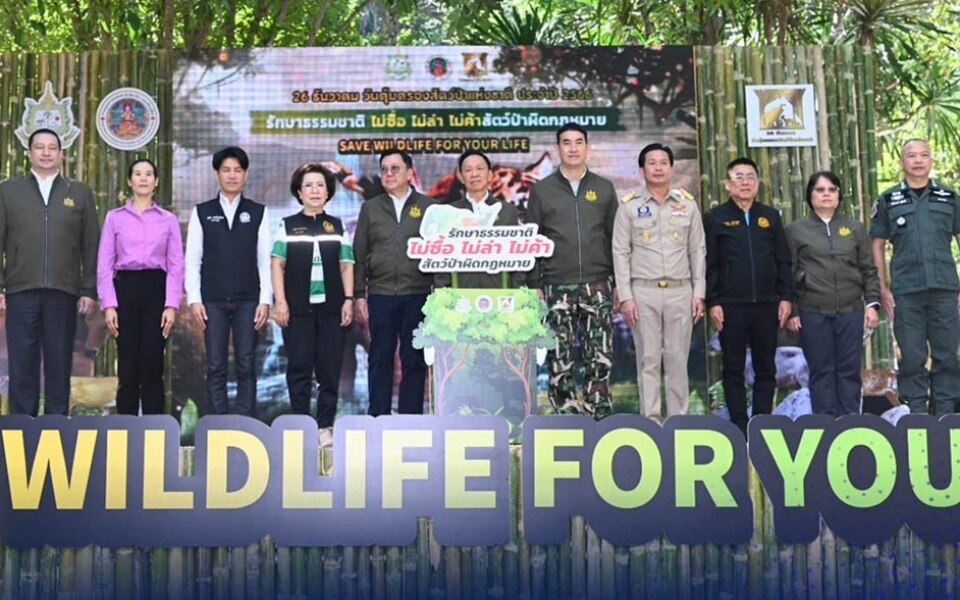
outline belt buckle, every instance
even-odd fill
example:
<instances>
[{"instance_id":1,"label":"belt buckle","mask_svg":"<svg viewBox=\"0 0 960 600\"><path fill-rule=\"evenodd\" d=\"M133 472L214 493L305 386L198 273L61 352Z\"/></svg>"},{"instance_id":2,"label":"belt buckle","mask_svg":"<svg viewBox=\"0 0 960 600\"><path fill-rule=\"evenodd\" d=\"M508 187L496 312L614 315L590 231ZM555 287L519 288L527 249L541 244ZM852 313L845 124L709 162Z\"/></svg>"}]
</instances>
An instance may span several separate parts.
<instances>
[{"instance_id":1,"label":"belt buckle","mask_svg":"<svg viewBox=\"0 0 960 600\"><path fill-rule=\"evenodd\" d=\"M665 280L661 280L657 282L658 289L659 288L664 289L668 287L669 286L669 282Z\"/></svg>"}]
</instances>

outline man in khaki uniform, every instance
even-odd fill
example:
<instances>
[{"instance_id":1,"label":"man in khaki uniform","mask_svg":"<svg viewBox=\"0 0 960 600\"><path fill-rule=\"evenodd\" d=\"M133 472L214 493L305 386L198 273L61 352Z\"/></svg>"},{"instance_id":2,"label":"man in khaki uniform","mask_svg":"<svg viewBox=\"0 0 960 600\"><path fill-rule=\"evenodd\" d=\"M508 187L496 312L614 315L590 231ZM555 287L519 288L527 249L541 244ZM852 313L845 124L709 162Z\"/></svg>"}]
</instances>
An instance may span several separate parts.
<instances>
[{"instance_id":1,"label":"man in khaki uniform","mask_svg":"<svg viewBox=\"0 0 960 600\"><path fill-rule=\"evenodd\" d=\"M661 368L666 377L667 416L686 413L688 405L688 382L687 365L693 325L704 315L706 243L702 221L697 205L687 191L670 188L674 159L672 148L653 142L640 151L638 162L646 184L646 190L632 192L624 197L616 216L612 243L615 278L621 301L619 311L634 333L640 401L645 416L661 422Z\"/></svg>"}]
</instances>

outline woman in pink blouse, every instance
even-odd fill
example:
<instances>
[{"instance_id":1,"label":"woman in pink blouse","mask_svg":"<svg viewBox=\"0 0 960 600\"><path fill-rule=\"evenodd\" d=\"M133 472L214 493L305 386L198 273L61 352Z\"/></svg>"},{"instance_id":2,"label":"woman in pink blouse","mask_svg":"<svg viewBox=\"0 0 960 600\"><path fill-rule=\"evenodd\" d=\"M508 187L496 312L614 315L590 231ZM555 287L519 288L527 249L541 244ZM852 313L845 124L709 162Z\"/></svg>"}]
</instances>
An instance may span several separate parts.
<instances>
[{"instance_id":1,"label":"woman in pink blouse","mask_svg":"<svg viewBox=\"0 0 960 600\"><path fill-rule=\"evenodd\" d=\"M117 337L119 386L116 401L118 414L154 414L164 413L163 356L165 342L175 321L183 291L184 263L180 226L175 214L156 205L154 195L158 182L156 167L149 159L138 159L128 169L129 184L133 192L133 199L124 206L108 211L104 222L99 248L97 286L108 329Z\"/></svg>"}]
</instances>

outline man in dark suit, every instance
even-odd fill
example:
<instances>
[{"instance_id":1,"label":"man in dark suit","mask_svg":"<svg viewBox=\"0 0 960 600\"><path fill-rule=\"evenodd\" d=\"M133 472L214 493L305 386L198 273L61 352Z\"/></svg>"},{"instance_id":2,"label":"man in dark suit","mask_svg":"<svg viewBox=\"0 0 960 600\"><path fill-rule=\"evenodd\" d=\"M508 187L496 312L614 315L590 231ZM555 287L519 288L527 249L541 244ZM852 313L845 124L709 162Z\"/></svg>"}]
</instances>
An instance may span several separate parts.
<instances>
[{"instance_id":1,"label":"man in dark suit","mask_svg":"<svg viewBox=\"0 0 960 600\"><path fill-rule=\"evenodd\" d=\"M0 310L6 309L6 332L9 361L10 413L37 416L39 408L41 352L44 359L44 414L64 414L68 413L73 343L78 313L85 315L95 309L96 262L99 239L99 224L92 192L88 186L65 178L58 172L63 154L59 136L50 129L38 129L30 135L27 152L32 173L0 183L0 251L4 265L0 272Z\"/></svg>"},{"instance_id":2,"label":"man in dark suit","mask_svg":"<svg viewBox=\"0 0 960 600\"><path fill-rule=\"evenodd\" d=\"M426 366L422 351L412 347L413 332L423 318L422 309L433 282L431 276L420 272L418 262L406 256L407 239L418 236L423 215L434 200L412 189L413 161L409 154L394 149L380 156L381 179L385 193L364 202L360 211L354 240L356 316L361 323L369 320L371 340L369 355L369 415L377 416L391 413L394 357L399 340L402 371L398 407L400 413L419 414L423 413Z\"/></svg>"},{"instance_id":3,"label":"man in dark suit","mask_svg":"<svg viewBox=\"0 0 960 600\"><path fill-rule=\"evenodd\" d=\"M255 353L258 333L266 324L272 299L270 268L270 242L268 208L243 196L242 191L248 177L249 159L242 147L227 147L214 154L212 163L220 189L219 196L196 206L189 220L185 257L187 298L193 316L204 332L206 349L208 409L215 414L238 414L256 417L256 399ZM235 409L230 411L226 391L229 339L232 331L238 392Z\"/></svg>"}]
</instances>

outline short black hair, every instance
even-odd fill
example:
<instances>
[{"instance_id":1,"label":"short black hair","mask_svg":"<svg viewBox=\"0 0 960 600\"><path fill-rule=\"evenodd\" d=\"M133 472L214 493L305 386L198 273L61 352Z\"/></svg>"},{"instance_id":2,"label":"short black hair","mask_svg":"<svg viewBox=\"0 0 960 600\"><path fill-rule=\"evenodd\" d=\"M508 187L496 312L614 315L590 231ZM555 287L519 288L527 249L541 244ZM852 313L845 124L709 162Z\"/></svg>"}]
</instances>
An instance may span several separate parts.
<instances>
[{"instance_id":1,"label":"short black hair","mask_svg":"<svg viewBox=\"0 0 960 600\"><path fill-rule=\"evenodd\" d=\"M41 134L49 134L55 137L57 141L59 150L62 150L62 142L58 133L48 128L40 128L33 131L30 135L28 141L28 149L32 147L35 137Z\"/></svg>"},{"instance_id":2,"label":"short black hair","mask_svg":"<svg viewBox=\"0 0 960 600\"><path fill-rule=\"evenodd\" d=\"M639 168L644 168L646 156L651 152L656 151L664 151L668 156L670 165L673 166L675 161L673 150L667 145L660 143L651 143L644 147L640 152L638 158Z\"/></svg>"},{"instance_id":3,"label":"short black hair","mask_svg":"<svg viewBox=\"0 0 960 600\"><path fill-rule=\"evenodd\" d=\"M586 129L577 123L572 121L566 123L557 131L556 135L557 145L559 145L561 136L564 132L573 131L578 132L582 134L586 143L588 140L588 134Z\"/></svg>"},{"instance_id":4,"label":"short black hair","mask_svg":"<svg viewBox=\"0 0 960 600\"><path fill-rule=\"evenodd\" d=\"M733 168L737 166L742 165L750 166L759 177L759 171L756 163L752 159L745 157L739 157L729 162L726 168L727 178L728 180L730 177L730 172Z\"/></svg>"},{"instance_id":5,"label":"short black hair","mask_svg":"<svg viewBox=\"0 0 960 600\"><path fill-rule=\"evenodd\" d=\"M320 173L323 177L328 193L327 198L327 202L331 202L336 190L336 179L333 173L319 163L313 162L308 162L299 166L294 172L291 179L290 188L291 193L302 206L303 201L300 195L300 190L305 176L310 173Z\"/></svg>"},{"instance_id":6,"label":"short black hair","mask_svg":"<svg viewBox=\"0 0 960 600\"><path fill-rule=\"evenodd\" d=\"M473 156L480 156L486 162L488 169L492 169L492 164L488 157L482 152L477 150L468 150L463 152L458 159L458 171L462 172L462 166L464 162L468 157Z\"/></svg>"},{"instance_id":7,"label":"short black hair","mask_svg":"<svg viewBox=\"0 0 960 600\"><path fill-rule=\"evenodd\" d=\"M832 183L838 190L838 203L843 201L843 195L841 182L838 176L834 172L826 170L821 170L812 174L808 180L806 188L806 202L812 210L812 195L817 182L822 178L826 179Z\"/></svg>"},{"instance_id":8,"label":"short black hair","mask_svg":"<svg viewBox=\"0 0 960 600\"><path fill-rule=\"evenodd\" d=\"M413 161L412 156L408 153L404 151L397 149L392 149L383 152L380 156L378 164L382 165L384 158L385 158L391 155L399 155L402 159L407 168L413 169Z\"/></svg>"},{"instance_id":9,"label":"short black hair","mask_svg":"<svg viewBox=\"0 0 960 600\"><path fill-rule=\"evenodd\" d=\"M153 171L155 177L158 177L158 172L157 168L155 164L152 160L145 158L138 158L131 163L128 168L128 180L132 177L135 166L139 164L144 163L148 164L152 167Z\"/></svg>"},{"instance_id":10,"label":"short black hair","mask_svg":"<svg viewBox=\"0 0 960 600\"><path fill-rule=\"evenodd\" d=\"M246 152L241 148L237 146L229 146L219 150L213 155L212 164L214 170L218 171L225 160L232 157L238 161L242 170L247 171L249 167L249 158Z\"/></svg>"}]
</instances>

